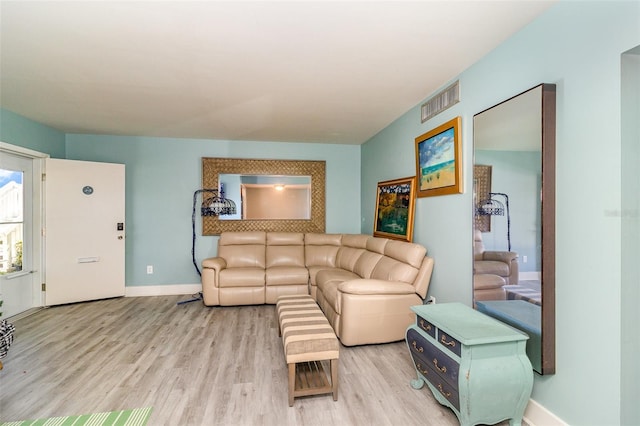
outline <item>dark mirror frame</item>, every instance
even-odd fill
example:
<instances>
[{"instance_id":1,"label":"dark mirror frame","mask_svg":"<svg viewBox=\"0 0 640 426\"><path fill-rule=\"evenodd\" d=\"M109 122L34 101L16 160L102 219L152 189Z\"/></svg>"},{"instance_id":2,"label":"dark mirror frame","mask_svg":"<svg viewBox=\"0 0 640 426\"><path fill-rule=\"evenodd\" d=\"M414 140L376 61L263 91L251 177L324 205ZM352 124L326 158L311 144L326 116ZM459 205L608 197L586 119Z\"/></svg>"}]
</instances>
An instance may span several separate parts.
<instances>
[{"instance_id":1,"label":"dark mirror frame","mask_svg":"<svg viewBox=\"0 0 640 426\"><path fill-rule=\"evenodd\" d=\"M541 87L541 121L542 139L541 143L542 171L541 210L541 283L542 300L541 321L541 371L537 372L543 375L555 374L555 260L556 183L556 85L544 83L531 88L474 115L474 117L511 100L537 87Z\"/></svg>"},{"instance_id":2,"label":"dark mirror frame","mask_svg":"<svg viewBox=\"0 0 640 426\"><path fill-rule=\"evenodd\" d=\"M542 296L543 300L542 313L542 374L555 374L555 272L556 268L555 259L556 187L556 86L552 84L542 84L542 194L541 198L542 212Z\"/></svg>"}]
</instances>

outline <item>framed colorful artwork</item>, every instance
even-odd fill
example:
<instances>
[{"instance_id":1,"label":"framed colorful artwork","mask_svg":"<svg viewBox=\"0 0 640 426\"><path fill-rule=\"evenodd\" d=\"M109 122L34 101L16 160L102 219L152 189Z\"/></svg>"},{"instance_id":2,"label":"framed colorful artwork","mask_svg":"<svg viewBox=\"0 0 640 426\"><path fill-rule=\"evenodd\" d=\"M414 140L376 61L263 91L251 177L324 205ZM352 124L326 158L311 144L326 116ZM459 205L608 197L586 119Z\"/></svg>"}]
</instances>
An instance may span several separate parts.
<instances>
[{"instance_id":1,"label":"framed colorful artwork","mask_svg":"<svg viewBox=\"0 0 640 426\"><path fill-rule=\"evenodd\" d=\"M415 139L417 197L423 197L463 193L462 172L461 134L461 117L457 117L416 138Z\"/></svg>"},{"instance_id":2,"label":"framed colorful artwork","mask_svg":"<svg viewBox=\"0 0 640 426\"><path fill-rule=\"evenodd\" d=\"M408 242L412 242L415 201L415 176L405 178L381 182L377 184L377 191L375 215L374 228L374 236L401 240Z\"/></svg>"}]
</instances>

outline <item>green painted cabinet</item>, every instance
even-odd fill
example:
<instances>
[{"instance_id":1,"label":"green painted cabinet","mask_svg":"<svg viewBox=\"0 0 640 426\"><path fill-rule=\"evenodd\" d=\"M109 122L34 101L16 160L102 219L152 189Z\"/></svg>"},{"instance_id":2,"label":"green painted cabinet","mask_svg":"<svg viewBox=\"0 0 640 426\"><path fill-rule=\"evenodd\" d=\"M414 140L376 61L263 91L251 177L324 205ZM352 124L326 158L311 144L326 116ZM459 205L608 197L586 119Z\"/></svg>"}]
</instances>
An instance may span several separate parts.
<instances>
[{"instance_id":1,"label":"green painted cabinet","mask_svg":"<svg viewBox=\"0 0 640 426\"><path fill-rule=\"evenodd\" d=\"M459 303L446 303L411 307L416 314L416 323L407 329L406 342L417 372L417 379L411 381L411 386L418 390L426 383L437 400L453 410L462 425L494 424L508 419L511 425L520 425L533 387L533 373L531 364L525 352L525 347L528 336L490 317Z\"/></svg>"}]
</instances>

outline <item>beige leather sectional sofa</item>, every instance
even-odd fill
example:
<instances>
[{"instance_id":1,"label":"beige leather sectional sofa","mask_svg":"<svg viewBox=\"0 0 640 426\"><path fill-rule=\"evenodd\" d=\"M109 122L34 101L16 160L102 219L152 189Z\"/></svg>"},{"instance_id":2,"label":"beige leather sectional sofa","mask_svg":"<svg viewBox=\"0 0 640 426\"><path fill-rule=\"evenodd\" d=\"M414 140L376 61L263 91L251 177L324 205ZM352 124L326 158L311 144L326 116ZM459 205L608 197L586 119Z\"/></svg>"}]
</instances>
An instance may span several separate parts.
<instances>
[{"instance_id":1,"label":"beige leather sectional sofa","mask_svg":"<svg viewBox=\"0 0 640 426\"><path fill-rule=\"evenodd\" d=\"M348 346L403 340L406 329L416 319L409 306L422 304L427 292L433 268L433 259L426 255L426 247L416 244L357 234L334 234L263 232L229 232L221 234L218 243L218 256L203 260L202 279L204 304L208 306L275 304L280 295L309 294L316 300L343 344Z\"/></svg>"}]
</instances>

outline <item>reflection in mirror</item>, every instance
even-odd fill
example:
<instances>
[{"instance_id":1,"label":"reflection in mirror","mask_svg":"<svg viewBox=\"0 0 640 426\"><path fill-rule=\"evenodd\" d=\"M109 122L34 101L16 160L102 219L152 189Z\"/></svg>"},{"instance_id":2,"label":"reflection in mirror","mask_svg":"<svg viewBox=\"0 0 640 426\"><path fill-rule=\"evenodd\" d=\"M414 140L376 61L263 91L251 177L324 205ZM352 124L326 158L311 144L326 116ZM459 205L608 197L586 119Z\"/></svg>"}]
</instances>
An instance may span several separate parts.
<instances>
[{"instance_id":1,"label":"reflection in mirror","mask_svg":"<svg viewBox=\"0 0 640 426\"><path fill-rule=\"evenodd\" d=\"M555 254L555 85L544 84L535 87L474 116L474 306L479 310L526 332L529 336L527 351L535 371L541 374L553 374L555 370Z\"/></svg>"},{"instance_id":2,"label":"reflection in mirror","mask_svg":"<svg viewBox=\"0 0 640 426\"><path fill-rule=\"evenodd\" d=\"M234 201L239 208L235 215L220 216L219 220L250 220L311 219L311 176L258 175L236 174L220 174L218 180L225 197Z\"/></svg>"},{"instance_id":3,"label":"reflection in mirror","mask_svg":"<svg viewBox=\"0 0 640 426\"><path fill-rule=\"evenodd\" d=\"M227 221L223 216L202 216L202 235L219 235L223 232L256 231L318 233L325 233L325 213L325 161L221 158L202 157L202 187L222 189L219 184L219 176L236 175L238 180L243 176L265 177L270 176L280 177L287 176L293 179L304 177L310 186L310 202L304 205L310 210L309 214L301 213L308 219L245 219L241 217ZM267 183L246 182L248 190L249 185L266 185ZM296 180L292 180L291 185L306 185L306 183L300 183ZM227 183L230 192L235 190ZM280 182L270 181L274 185ZM235 196L240 200L242 195ZM233 197L230 193L224 195ZM237 190L241 192L240 185Z\"/></svg>"}]
</instances>

